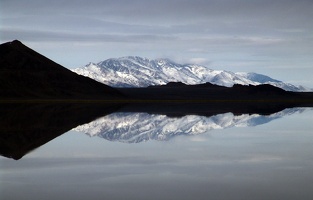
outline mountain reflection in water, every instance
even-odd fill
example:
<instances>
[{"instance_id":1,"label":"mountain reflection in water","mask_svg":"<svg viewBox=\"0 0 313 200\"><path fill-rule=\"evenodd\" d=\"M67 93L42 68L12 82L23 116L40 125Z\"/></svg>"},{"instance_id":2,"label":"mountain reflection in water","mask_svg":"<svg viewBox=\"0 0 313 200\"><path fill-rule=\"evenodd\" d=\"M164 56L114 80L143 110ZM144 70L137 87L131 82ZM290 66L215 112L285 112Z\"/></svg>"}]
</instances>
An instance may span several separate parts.
<instances>
[{"instance_id":1,"label":"mountain reflection in water","mask_svg":"<svg viewBox=\"0 0 313 200\"><path fill-rule=\"evenodd\" d=\"M90 123L78 126L73 130L80 132L82 132L90 136L96 136L111 141L115 141L129 143L137 143L150 140L166 141L176 136L183 135L199 135L215 129L222 129L234 127L244 127L255 126L267 123L273 120L296 113L300 113L309 108L290 108L279 112L267 115L253 114L245 114L235 115L231 112L209 116L189 115L178 117L169 117L165 115L142 113L131 113L121 112L113 113L98 119Z\"/></svg>"},{"instance_id":2,"label":"mountain reflection in water","mask_svg":"<svg viewBox=\"0 0 313 200\"><path fill-rule=\"evenodd\" d=\"M302 112L306 108L292 108L294 105L268 104L254 104L212 103L208 104L204 103L193 104L189 103L157 104L151 104L123 105L115 104L59 103L55 104L41 103L32 103L24 104L13 103L9 104L1 104L0 111L0 155L18 160L31 151L72 129L84 132L90 135L96 135L111 141L117 141L131 143L135 143L150 140L156 140L165 141L179 135L194 135L201 134L213 129L217 129L242 126L253 126L269 122L275 119L298 112Z\"/></svg>"}]
</instances>

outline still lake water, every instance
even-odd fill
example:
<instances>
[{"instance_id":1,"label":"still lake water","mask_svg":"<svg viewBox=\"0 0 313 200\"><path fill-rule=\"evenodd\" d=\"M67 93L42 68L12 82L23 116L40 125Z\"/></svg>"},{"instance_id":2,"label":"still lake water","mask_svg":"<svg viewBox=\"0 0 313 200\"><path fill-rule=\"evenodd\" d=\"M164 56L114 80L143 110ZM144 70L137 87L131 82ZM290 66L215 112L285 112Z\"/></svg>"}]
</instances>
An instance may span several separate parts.
<instances>
[{"instance_id":1,"label":"still lake water","mask_svg":"<svg viewBox=\"0 0 313 200\"><path fill-rule=\"evenodd\" d=\"M255 114L243 114L236 116L231 113L215 115L209 118L201 116L190 115L181 117L168 117L164 115L155 115L144 113L113 113L90 123L78 127L62 135L29 153L19 160L0 157L0 199L137 199L198 199L313 199L313 108L295 108L286 110L266 116Z\"/></svg>"}]
</instances>

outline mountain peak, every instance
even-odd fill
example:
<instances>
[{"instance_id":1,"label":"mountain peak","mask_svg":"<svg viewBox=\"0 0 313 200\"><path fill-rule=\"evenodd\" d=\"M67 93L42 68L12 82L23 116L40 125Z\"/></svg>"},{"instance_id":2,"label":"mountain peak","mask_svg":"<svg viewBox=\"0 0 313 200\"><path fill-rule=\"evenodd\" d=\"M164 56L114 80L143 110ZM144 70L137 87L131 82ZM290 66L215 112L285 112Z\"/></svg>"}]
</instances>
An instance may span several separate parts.
<instances>
[{"instance_id":1,"label":"mountain peak","mask_svg":"<svg viewBox=\"0 0 313 200\"><path fill-rule=\"evenodd\" d=\"M0 52L3 57L5 55L12 51L12 49L23 49L28 48L18 40L14 40L10 42L8 42L1 44L0 48Z\"/></svg>"},{"instance_id":2,"label":"mountain peak","mask_svg":"<svg viewBox=\"0 0 313 200\"><path fill-rule=\"evenodd\" d=\"M14 40L10 42L7 42L11 45L23 45L24 46L21 41L17 40Z\"/></svg>"},{"instance_id":3,"label":"mountain peak","mask_svg":"<svg viewBox=\"0 0 313 200\"><path fill-rule=\"evenodd\" d=\"M24 50L30 50L29 48L20 41L18 40L15 40L1 44L1 47L2 51L11 51L8 49ZM4 53L6 52L2 52L0 53Z\"/></svg>"}]
</instances>

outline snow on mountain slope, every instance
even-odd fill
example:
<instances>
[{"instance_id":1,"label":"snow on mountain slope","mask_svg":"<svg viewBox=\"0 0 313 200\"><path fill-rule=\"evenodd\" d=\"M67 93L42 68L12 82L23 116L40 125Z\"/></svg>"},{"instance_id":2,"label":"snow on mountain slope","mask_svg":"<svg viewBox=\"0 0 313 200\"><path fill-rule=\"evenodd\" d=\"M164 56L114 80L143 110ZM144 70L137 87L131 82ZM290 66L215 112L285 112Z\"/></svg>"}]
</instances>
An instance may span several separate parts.
<instances>
[{"instance_id":1,"label":"snow on mountain slope","mask_svg":"<svg viewBox=\"0 0 313 200\"><path fill-rule=\"evenodd\" d=\"M248 115L250 114L235 115L231 113L220 114L209 117L193 115L189 115L178 118L169 117L165 115L159 115L144 113L125 113L123 112L110 114L87 124L82 125L75 128L74 131L82 132L90 136L96 136L111 141L117 141L127 143L137 143L150 140L165 141L180 135L199 135L215 129L223 129L233 127L244 127L255 126L267 123L273 120L296 113L304 112L307 108L290 108L277 113L266 116L257 114Z\"/></svg>"},{"instance_id":2,"label":"snow on mountain slope","mask_svg":"<svg viewBox=\"0 0 313 200\"><path fill-rule=\"evenodd\" d=\"M309 91L311 90L302 86L296 86L289 83L285 83L281 81L274 79L265 75L255 73L249 72L251 73L241 72L237 72L236 74L240 76L244 77L252 81L262 84L269 84L283 89L287 91Z\"/></svg>"},{"instance_id":3,"label":"snow on mountain slope","mask_svg":"<svg viewBox=\"0 0 313 200\"><path fill-rule=\"evenodd\" d=\"M296 86L276 80L264 75L253 73L237 73L221 70L213 70L201 65L189 64L184 65L178 64L167 59L158 59L152 60L145 58L129 56L131 57L114 58L103 61L96 64L94 63L90 63L84 67L73 69L74 72L86 76L110 86L115 87L146 87L152 85L161 85L170 82L182 82L186 84L199 84L209 82L213 84L229 87L232 87L234 84L249 85L270 84L288 91L307 91L303 86Z\"/></svg>"}]
</instances>

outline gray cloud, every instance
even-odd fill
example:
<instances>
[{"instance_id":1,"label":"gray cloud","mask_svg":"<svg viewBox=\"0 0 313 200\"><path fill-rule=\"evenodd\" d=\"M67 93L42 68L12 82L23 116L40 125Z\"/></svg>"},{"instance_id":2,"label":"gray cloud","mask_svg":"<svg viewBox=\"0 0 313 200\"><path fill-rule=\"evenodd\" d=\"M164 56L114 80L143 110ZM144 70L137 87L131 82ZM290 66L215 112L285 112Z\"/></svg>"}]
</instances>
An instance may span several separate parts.
<instances>
[{"instance_id":1,"label":"gray cloud","mask_svg":"<svg viewBox=\"0 0 313 200\"><path fill-rule=\"evenodd\" d=\"M267 1L249 1L241 0L237 1L227 0L197 0L193 1L181 0L173 0L169 1L161 0L157 2L149 0L138 0L128 1L124 0L114 1L106 1L92 0L87 3L84 1L65 1L57 0L49 3L37 0L31 0L29 1L7 1L3 2L1 16L3 27L22 27L30 29L35 29L74 30L82 32L86 32L90 31L95 32L101 31L112 32L148 33L155 32L165 34L179 34L183 33L196 34L214 34L245 35L250 34L275 35L288 34L285 32L296 30L306 34L306 30L312 32L313 26L309 19L312 17L313 3L310 1L291 1L285 0Z\"/></svg>"},{"instance_id":2,"label":"gray cloud","mask_svg":"<svg viewBox=\"0 0 313 200\"><path fill-rule=\"evenodd\" d=\"M27 30L23 30L15 29L9 30L2 30L4 40L10 40L13 38L19 38L23 40L34 42L38 42L42 41L49 42L78 42L85 43L83 42L92 43L104 43L108 42L112 43L138 43L136 42L144 43L158 41L171 41L176 40L176 37L167 36L159 35L151 35L147 34L139 35L132 35L128 34L128 35L121 34L89 33L85 33L54 31L49 31Z\"/></svg>"}]
</instances>

